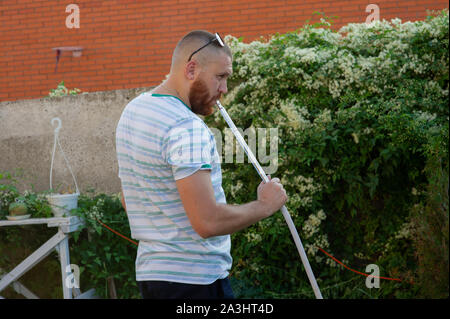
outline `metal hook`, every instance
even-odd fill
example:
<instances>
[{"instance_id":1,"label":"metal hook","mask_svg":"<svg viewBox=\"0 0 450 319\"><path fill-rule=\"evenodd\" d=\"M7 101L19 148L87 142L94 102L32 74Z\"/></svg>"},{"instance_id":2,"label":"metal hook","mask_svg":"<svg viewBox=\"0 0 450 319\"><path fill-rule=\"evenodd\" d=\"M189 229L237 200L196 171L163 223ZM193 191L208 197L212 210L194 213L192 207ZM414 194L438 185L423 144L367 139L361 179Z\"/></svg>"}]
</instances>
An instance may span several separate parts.
<instances>
[{"instance_id":1,"label":"metal hook","mask_svg":"<svg viewBox=\"0 0 450 319\"><path fill-rule=\"evenodd\" d=\"M51 120L51 125L54 126L54 122L58 122L56 129L55 127L55 132L58 132L60 129L62 125L61 122L60 118L56 117Z\"/></svg>"}]
</instances>

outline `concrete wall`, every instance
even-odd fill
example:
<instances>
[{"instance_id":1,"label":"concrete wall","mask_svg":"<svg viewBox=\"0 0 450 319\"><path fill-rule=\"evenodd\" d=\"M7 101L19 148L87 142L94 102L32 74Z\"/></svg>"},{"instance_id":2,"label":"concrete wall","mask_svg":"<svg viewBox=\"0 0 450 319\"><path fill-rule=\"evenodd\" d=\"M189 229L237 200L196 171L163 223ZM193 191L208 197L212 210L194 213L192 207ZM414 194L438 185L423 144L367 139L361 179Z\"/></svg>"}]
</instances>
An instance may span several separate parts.
<instances>
[{"instance_id":1,"label":"concrete wall","mask_svg":"<svg viewBox=\"0 0 450 319\"><path fill-rule=\"evenodd\" d=\"M19 190L31 189L32 184L36 191L48 190L52 151L54 142L54 128L51 124L51 118L58 117L62 120L62 125L59 135L60 142L76 178L80 191L85 191L90 188L94 188L96 192L116 193L120 191L120 181L117 175L118 171L115 149L115 130L122 111L128 102L141 93L148 91L151 87L134 89L99 92L63 97L34 99L0 103L0 172L13 172L21 171L18 184ZM59 186L64 189L75 188L73 180L58 147L56 151L53 172L53 188Z\"/></svg>"}]
</instances>

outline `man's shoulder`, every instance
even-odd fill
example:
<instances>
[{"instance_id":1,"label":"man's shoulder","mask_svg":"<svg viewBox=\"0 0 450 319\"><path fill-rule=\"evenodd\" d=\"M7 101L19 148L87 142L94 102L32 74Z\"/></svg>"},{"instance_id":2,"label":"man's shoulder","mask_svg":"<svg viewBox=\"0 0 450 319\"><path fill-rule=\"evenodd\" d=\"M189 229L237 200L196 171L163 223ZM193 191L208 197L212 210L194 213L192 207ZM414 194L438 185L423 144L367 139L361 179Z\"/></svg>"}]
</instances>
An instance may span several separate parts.
<instances>
[{"instance_id":1,"label":"man's shoulder","mask_svg":"<svg viewBox=\"0 0 450 319\"><path fill-rule=\"evenodd\" d=\"M138 114L144 117L150 117L154 120L160 121L167 125L173 125L191 118L192 116L192 112L188 112L182 108L186 107L180 104L182 103L175 99L165 98L158 95L155 95L149 92L144 92L129 102L126 107L125 111Z\"/></svg>"}]
</instances>

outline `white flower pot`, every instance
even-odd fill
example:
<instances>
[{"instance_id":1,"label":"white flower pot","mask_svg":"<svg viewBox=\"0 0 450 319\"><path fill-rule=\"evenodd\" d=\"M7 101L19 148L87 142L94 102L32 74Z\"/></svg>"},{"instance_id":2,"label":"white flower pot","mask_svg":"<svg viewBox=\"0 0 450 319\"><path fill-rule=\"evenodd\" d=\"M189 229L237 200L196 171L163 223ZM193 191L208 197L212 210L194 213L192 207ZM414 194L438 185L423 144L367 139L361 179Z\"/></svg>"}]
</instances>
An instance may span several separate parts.
<instances>
[{"instance_id":1,"label":"white flower pot","mask_svg":"<svg viewBox=\"0 0 450 319\"><path fill-rule=\"evenodd\" d=\"M77 208L79 193L75 193L71 194L53 194L47 195L47 199L52 209L53 214L55 217L59 217L70 216L70 210Z\"/></svg>"}]
</instances>

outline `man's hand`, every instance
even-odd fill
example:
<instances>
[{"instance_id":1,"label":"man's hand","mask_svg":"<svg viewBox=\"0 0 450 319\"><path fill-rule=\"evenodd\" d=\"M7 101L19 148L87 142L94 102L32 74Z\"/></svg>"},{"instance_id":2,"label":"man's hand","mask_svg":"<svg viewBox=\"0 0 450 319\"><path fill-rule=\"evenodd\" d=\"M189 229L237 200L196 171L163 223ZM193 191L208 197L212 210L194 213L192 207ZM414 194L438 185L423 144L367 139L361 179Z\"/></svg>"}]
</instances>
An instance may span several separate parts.
<instances>
[{"instance_id":1,"label":"man's hand","mask_svg":"<svg viewBox=\"0 0 450 319\"><path fill-rule=\"evenodd\" d=\"M270 181L266 183L261 182L257 189L257 193L258 199L267 210L267 217L271 216L271 215L279 210L284 205L287 200L286 192L283 187L281 183L279 178L270 179L270 175L269 177Z\"/></svg>"}]
</instances>

